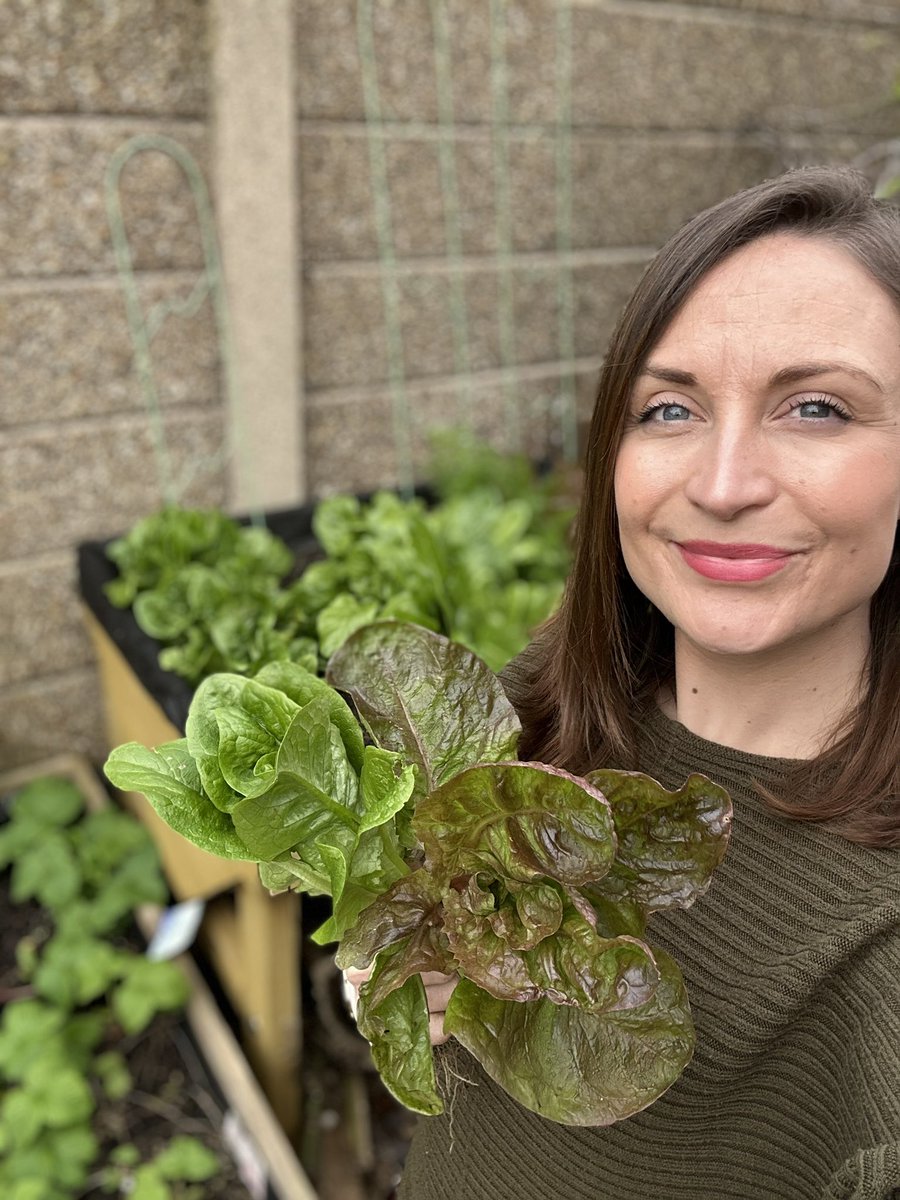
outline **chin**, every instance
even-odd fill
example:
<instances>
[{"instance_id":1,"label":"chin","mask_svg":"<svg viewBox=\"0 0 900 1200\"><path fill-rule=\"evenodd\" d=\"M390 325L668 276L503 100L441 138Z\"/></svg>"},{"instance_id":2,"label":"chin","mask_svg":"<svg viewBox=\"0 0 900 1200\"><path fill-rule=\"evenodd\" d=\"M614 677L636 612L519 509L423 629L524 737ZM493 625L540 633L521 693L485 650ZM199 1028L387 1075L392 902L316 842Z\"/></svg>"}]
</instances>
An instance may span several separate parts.
<instances>
[{"instance_id":1,"label":"chin","mask_svg":"<svg viewBox=\"0 0 900 1200\"><path fill-rule=\"evenodd\" d=\"M775 638L757 629L716 630L683 628L679 631L684 638L705 654L732 657L744 657L757 654L762 654L775 649L789 639Z\"/></svg>"}]
</instances>

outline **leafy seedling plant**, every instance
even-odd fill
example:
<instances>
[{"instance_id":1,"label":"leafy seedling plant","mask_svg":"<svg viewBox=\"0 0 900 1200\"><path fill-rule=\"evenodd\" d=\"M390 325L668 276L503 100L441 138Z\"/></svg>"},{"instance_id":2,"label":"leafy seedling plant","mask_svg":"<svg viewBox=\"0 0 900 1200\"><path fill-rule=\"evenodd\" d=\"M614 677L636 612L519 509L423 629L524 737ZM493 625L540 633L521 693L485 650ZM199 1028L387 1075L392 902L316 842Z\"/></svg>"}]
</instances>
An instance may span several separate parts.
<instances>
[{"instance_id":1,"label":"leafy seedling plant","mask_svg":"<svg viewBox=\"0 0 900 1200\"><path fill-rule=\"evenodd\" d=\"M116 787L144 792L163 819L192 842L218 855L257 861L263 884L275 891L289 888L332 897L332 914L312 937L319 943L336 942L339 967L374 967L361 992L357 1019L386 1085L403 1104L426 1115L441 1113L422 971L458 972L460 980L448 1005L444 1025L518 1102L545 1117L572 1125L605 1125L640 1111L672 1084L692 1055L694 1035L684 983L674 961L646 937L648 919L657 909L690 905L705 889L726 848L732 810L727 793L701 775L693 774L673 793L645 775L604 769L580 778L545 764L515 760L520 724L494 673L468 649L422 627L388 620L360 628L331 658L325 680L291 663L270 663L253 680L223 673L204 680L194 696L183 739L152 750L132 742L113 751L104 769Z\"/></svg>"},{"instance_id":2,"label":"leafy seedling plant","mask_svg":"<svg viewBox=\"0 0 900 1200\"><path fill-rule=\"evenodd\" d=\"M139 628L164 645L159 655L160 665L194 684L208 674L225 670L252 673L269 660L290 659L316 665L316 644L300 629L305 617L281 582L294 566L294 555L287 545L264 527L245 527L221 511L186 509L172 506L139 521L126 536L112 541L105 551L120 573L105 588L109 600L117 607L131 607Z\"/></svg>"},{"instance_id":3,"label":"leafy seedling plant","mask_svg":"<svg viewBox=\"0 0 900 1200\"><path fill-rule=\"evenodd\" d=\"M180 1008L187 998L185 978L172 963L150 961L123 945L117 934L137 904L165 902L167 892L152 842L134 818L112 809L85 815L84 797L70 780L48 776L31 782L10 800L8 821L0 830L0 869L11 868L10 889L12 902L38 901L46 911L52 931L42 942L36 934L22 940L17 948L18 971L29 983L30 995L5 1003L0 1020L0 1194L6 1200L71 1200L92 1184L140 1200L167 1200L190 1195L184 1185L209 1178L219 1170L217 1158L195 1138L176 1138L150 1162L142 1163L136 1146L120 1146L105 1165L91 1121L100 1100L121 1101L133 1088L125 1057L114 1047L121 1034L138 1035L159 1012Z\"/></svg>"},{"instance_id":4,"label":"leafy seedling plant","mask_svg":"<svg viewBox=\"0 0 900 1200\"><path fill-rule=\"evenodd\" d=\"M242 526L223 512L170 508L139 521L125 537L114 540L106 549L120 574L106 586L106 595L115 606L131 607L139 628L162 644L159 663L194 684L218 671L253 675L269 661L293 661L318 674L329 656L358 628L377 619L390 618L421 624L471 647L497 671L526 644L529 630L550 614L560 597L569 561L566 532L574 513L559 475L538 476L525 456L505 455L457 436L440 442L432 466L439 501L430 507L421 499L381 491L365 502L342 493L319 502L311 524L323 556L290 581L296 563L289 547L266 528Z\"/></svg>"}]
</instances>

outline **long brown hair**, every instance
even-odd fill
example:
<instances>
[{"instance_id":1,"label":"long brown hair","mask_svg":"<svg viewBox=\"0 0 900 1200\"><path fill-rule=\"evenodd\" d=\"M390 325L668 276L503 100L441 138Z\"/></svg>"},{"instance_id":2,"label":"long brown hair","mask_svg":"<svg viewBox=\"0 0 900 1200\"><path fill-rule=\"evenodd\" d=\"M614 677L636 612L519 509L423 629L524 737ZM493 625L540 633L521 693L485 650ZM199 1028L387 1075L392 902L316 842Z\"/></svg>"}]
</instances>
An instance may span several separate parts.
<instances>
[{"instance_id":1,"label":"long brown hair","mask_svg":"<svg viewBox=\"0 0 900 1200\"><path fill-rule=\"evenodd\" d=\"M826 239L844 246L900 306L900 211L872 197L865 178L849 168L804 167L743 191L693 218L670 239L649 265L614 332L604 364L586 450L583 499L575 531L575 560L560 611L544 625L512 677L511 694L523 718L522 754L582 772L603 762L634 766L640 713L674 674L674 639L671 625L636 587L625 569L619 544L613 489L614 467L633 385L648 355L689 294L710 269L740 247L777 230ZM900 846L900 538L896 538L890 567L871 604L871 637L866 696L819 757L797 766L777 795L759 788L772 808L794 819L827 822L850 841L871 846Z\"/></svg>"}]
</instances>

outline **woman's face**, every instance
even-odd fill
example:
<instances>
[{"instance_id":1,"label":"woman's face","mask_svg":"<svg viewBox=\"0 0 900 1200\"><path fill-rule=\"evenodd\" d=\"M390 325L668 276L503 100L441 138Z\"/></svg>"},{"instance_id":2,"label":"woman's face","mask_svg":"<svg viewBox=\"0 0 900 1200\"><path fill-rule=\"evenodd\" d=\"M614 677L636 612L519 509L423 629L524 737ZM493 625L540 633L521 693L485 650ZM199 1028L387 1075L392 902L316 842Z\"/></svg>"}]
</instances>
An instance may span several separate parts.
<instances>
[{"instance_id":1,"label":"woman's face","mask_svg":"<svg viewBox=\"0 0 900 1200\"><path fill-rule=\"evenodd\" d=\"M616 463L615 492L622 552L633 581L685 638L705 652L745 656L800 645L806 650L844 636L867 643L869 602L888 569L900 512L900 317L891 299L846 250L826 240L776 233L736 251L703 278L652 351L634 387L627 426Z\"/></svg>"}]
</instances>

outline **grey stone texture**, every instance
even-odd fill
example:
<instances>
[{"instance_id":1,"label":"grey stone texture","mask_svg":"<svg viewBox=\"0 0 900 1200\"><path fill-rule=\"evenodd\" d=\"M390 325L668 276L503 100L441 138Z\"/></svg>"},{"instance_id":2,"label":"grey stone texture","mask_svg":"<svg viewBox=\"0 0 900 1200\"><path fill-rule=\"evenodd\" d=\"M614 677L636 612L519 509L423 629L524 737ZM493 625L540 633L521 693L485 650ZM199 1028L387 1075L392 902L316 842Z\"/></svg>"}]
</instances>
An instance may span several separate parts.
<instances>
[{"instance_id":1,"label":"grey stone texture","mask_svg":"<svg viewBox=\"0 0 900 1200\"><path fill-rule=\"evenodd\" d=\"M96 674L90 667L37 677L25 683L0 689L0 769L37 761L58 752L73 752L83 754L99 765L108 751L103 731L102 699Z\"/></svg>"},{"instance_id":2,"label":"grey stone texture","mask_svg":"<svg viewBox=\"0 0 900 1200\"><path fill-rule=\"evenodd\" d=\"M133 135L148 132L139 125L106 120L60 121L53 119L17 120L1 119L0 124L0 267L5 277L67 275L114 271L116 266L105 201L105 176L112 155ZM199 229L188 183L181 168L158 151L142 151L125 166L121 175L121 207L133 265L136 270L182 269L199 266L203 260ZM194 122L153 128L155 133L176 139L206 169L206 132Z\"/></svg>"},{"instance_id":3,"label":"grey stone texture","mask_svg":"<svg viewBox=\"0 0 900 1200\"><path fill-rule=\"evenodd\" d=\"M739 129L750 125L797 129L807 127L819 110L828 109L837 129L869 128L872 107L890 96L900 44L897 30L865 27L852 22L784 21L771 12L754 21L726 6L698 5L695 13L664 2L586 6L571 9L574 123L629 128ZM303 116L339 120L366 118L363 68L377 79L381 118L387 121L436 121L439 115L429 6L419 0L363 5L360 26L374 47L374 71L371 55L358 53L357 0L298 0L299 106ZM557 7L542 0L509 0L502 39L492 35L489 4L474 5L468 0L446 0L452 43L454 115L459 122L489 123L493 114L492 64L505 61L509 119L515 123L552 124L558 120L557 65Z\"/></svg>"},{"instance_id":4,"label":"grey stone texture","mask_svg":"<svg viewBox=\"0 0 900 1200\"><path fill-rule=\"evenodd\" d=\"M109 113L177 115L201 115L206 109L206 0L5 0L0 7L0 113Z\"/></svg>"},{"instance_id":5,"label":"grey stone texture","mask_svg":"<svg viewBox=\"0 0 900 1200\"><path fill-rule=\"evenodd\" d=\"M695 212L742 187L801 161L846 161L869 143L860 135L770 133L737 136L644 133L576 134L572 147L571 244L577 248L655 244ZM489 133L458 138L453 143L459 187L458 217L463 253L470 255L497 254L497 196L509 196L509 249L514 253L556 250L558 238L555 149L551 137L514 137L510 139L506 187L495 175ZM335 128L333 132L307 132L301 138L303 247L306 260L376 259L379 249L373 217L373 195L365 135ZM438 145L433 139L396 137L388 142L389 200L395 253L402 258L447 254L446 220L438 171Z\"/></svg>"},{"instance_id":6,"label":"grey stone texture","mask_svg":"<svg viewBox=\"0 0 900 1200\"><path fill-rule=\"evenodd\" d=\"M822 23L711 19L700 9L695 20L681 13L669 20L663 4L657 16L642 5L642 16L619 11L603 19L586 9L577 14L573 75L574 121L598 121L617 126L640 124L657 128L752 129L802 130L825 120L832 131L890 132L897 121L890 102L900 51L900 30L880 30Z\"/></svg>"},{"instance_id":7,"label":"grey stone texture","mask_svg":"<svg viewBox=\"0 0 900 1200\"><path fill-rule=\"evenodd\" d=\"M560 397L567 383L556 370L535 368L505 378L494 373L472 380L469 391L461 384L444 382L410 388L407 396L415 478L425 479L429 452L428 431L455 426L471 417L470 426L478 436L501 449L522 449L537 459L559 454L562 440ZM390 393L384 389L370 389L355 396L349 395L339 400L322 394L310 397L307 422L311 490L318 496L345 490L360 491L395 486L400 473L393 431L393 410ZM575 377L575 398L579 423L583 425L590 415L595 394L598 364L579 370ZM358 419L359 410L365 410L365 420Z\"/></svg>"},{"instance_id":8,"label":"grey stone texture","mask_svg":"<svg viewBox=\"0 0 900 1200\"><path fill-rule=\"evenodd\" d=\"M191 153L208 179L207 130L200 120L207 106L207 4L193 0L86 0L77 4L12 0L0 6L0 536L0 763L15 763L67 748L102 756L100 696L76 592L74 547L83 539L109 536L160 505L163 495L151 421L137 374L108 221L105 190L108 163L125 140L139 134L174 139ZM209 300L191 320L164 320L152 343L155 375L174 475L188 503L226 503L218 354ZM145 151L126 165L121 176L122 212L144 313L185 300L204 261L194 202L183 170L156 151Z\"/></svg>"},{"instance_id":9,"label":"grey stone texture","mask_svg":"<svg viewBox=\"0 0 900 1200\"><path fill-rule=\"evenodd\" d=\"M145 411L146 399L136 367L124 296L117 278L79 280L0 287L0 360L2 364L4 401L0 413L0 427L41 422L57 422L84 416ZM191 319L165 319L151 343L152 371L159 400L163 406L210 404L218 399L218 351L211 305L208 299ZM138 288L145 320L164 306L172 307L186 301L196 278L194 273L156 275L139 279Z\"/></svg>"},{"instance_id":10,"label":"grey stone texture","mask_svg":"<svg viewBox=\"0 0 900 1200\"><path fill-rule=\"evenodd\" d=\"M690 4L705 8L731 9L750 13L784 15L845 23L849 22L882 25L900 24L900 3L896 0L656 0L660 3ZM592 0L579 0L589 6Z\"/></svg>"},{"instance_id":11,"label":"grey stone texture","mask_svg":"<svg viewBox=\"0 0 900 1200\"><path fill-rule=\"evenodd\" d=\"M457 374L466 361L474 371L518 363L552 362L564 357L566 330L560 328L567 288L574 303L573 335L576 355L596 355L602 351L622 306L638 279L647 256L636 256L627 262L577 264L560 268L556 263L532 265L518 257L508 271L509 302L504 310L505 282L491 263L449 273L437 269L406 274L398 278L405 378ZM307 385L310 389L370 383L390 379L381 277L370 270L330 275L325 268L309 277L305 291ZM514 331L513 355L505 362L503 339L504 312Z\"/></svg>"},{"instance_id":12,"label":"grey stone texture","mask_svg":"<svg viewBox=\"0 0 900 1200\"><path fill-rule=\"evenodd\" d=\"M75 556L70 550L57 554L0 566L0 626L3 630L4 652L0 659L0 689L38 677L90 666L92 658L90 644L82 621L78 600Z\"/></svg>"},{"instance_id":13,"label":"grey stone texture","mask_svg":"<svg viewBox=\"0 0 900 1200\"><path fill-rule=\"evenodd\" d=\"M157 457L151 419L142 415L112 419L87 419L55 425L41 425L0 436L0 479L4 479L4 503L0 511L0 562L76 546L80 541L101 538L124 530L138 518L159 507L165 499L163 474ZM170 412L163 421L172 473L180 486L177 494L187 503L211 505L225 501L223 452L224 426L220 408L208 410Z\"/></svg>"}]
</instances>

